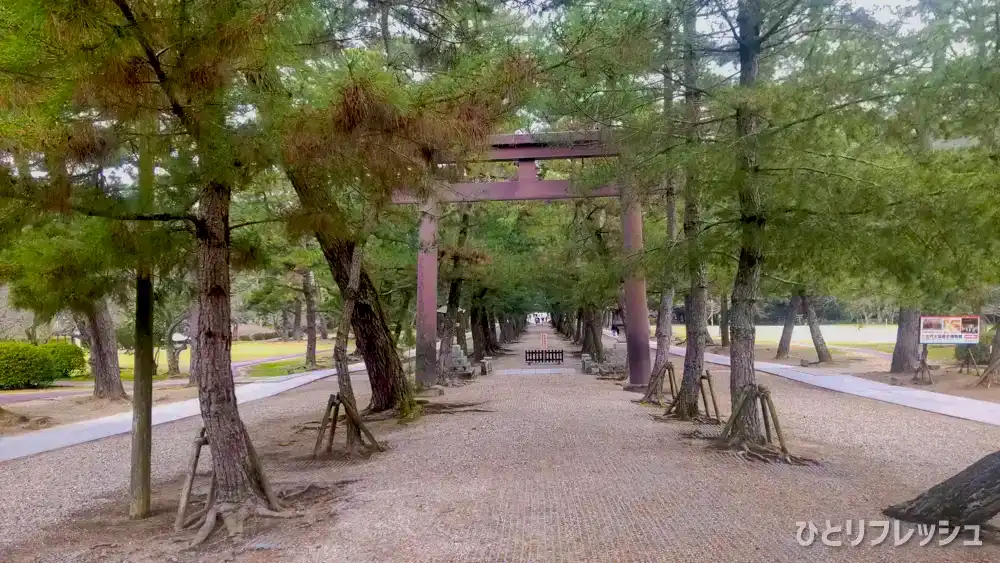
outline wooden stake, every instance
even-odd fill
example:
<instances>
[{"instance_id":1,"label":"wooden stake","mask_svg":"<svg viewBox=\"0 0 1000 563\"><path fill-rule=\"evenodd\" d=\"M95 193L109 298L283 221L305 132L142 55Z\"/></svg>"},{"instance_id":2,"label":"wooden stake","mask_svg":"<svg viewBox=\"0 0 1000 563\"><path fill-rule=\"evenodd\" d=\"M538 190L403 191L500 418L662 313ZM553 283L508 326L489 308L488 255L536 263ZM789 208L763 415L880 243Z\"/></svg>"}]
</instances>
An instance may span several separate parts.
<instances>
[{"instance_id":1,"label":"wooden stake","mask_svg":"<svg viewBox=\"0 0 1000 563\"><path fill-rule=\"evenodd\" d=\"M726 425L723 430L721 437L727 440L732 432L736 420L741 413L746 403L750 397L754 395L754 389L749 389L742 394Z\"/></svg>"},{"instance_id":2,"label":"wooden stake","mask_svg":"<svg viewBox=\"0 0 1000 563\"><path fill-rule=\"evenodd\" d=\"M182 487L177 514L175 518L174 527L175 531L181 531L185 520L185 516L190 497L202 447L208 442L205 436L205 429L201 428L194 442L194 448L189 469Z\"/></svg>"},{"instance_id":3,"label":"wooden stake","mask_svg":"<svg viewBox=\"0 0 1000 563\"><path fill-rule=\"evenodd\" d=\"M341 402L338 397L332 395L334 403L334 408L332 417L330 423L330 429L326 449L327 454L332 452L332 451L335 434L339 418L339 413Z\"/></svg>"},{"instance_id":4,"label":"wooden stake","mask_svg":"<svg viewBox=\"0 0 1000 563\"><path fill-rule=\"evenodd\" d=\"M771 418L774 423L774 429L779 441L779 446L783 454L790 455L781 429L777 414L769 391L765 389L764 392L764 396L767 402L769 411Z\"/></svg>"},{"instance_id":5,"label":"wooden stake","mask_svg":"<svg viewBox=\"0 0 1000 563\"><path fill-rule=\"evenodd\" d=\"M676 399L678 395L678 391L677 386L675 379L675 372L673 364L667 361L667 371L669 379L670 391L672 399Z\"/></svg>"},{"instance_id":6,"label":"wooden stake","mask_svg":"<svg viewBox=\"0 0 1000 563\"><path fill-rule=\"evenodd\" d=\"M375 448L380 451L384 451L384 449L378 442L364 424L354 407L350 402L341 400L340 401L343 405L347 414L358 427L361 431L370 441Z\"/></svg>"},{"instance_id":7,"label":"wooden stake","mask_svg":"<svg viewBox=\"0 0 1000 563\"><path fill-rule=\"evenodd\" d=\"M769 445L773 443L771 428L771 424L769 418L769 410L767 406L767 401L763 395L759 395L759 399L765 431L766 440Z\"/></svg>"},{"instance_id":8,"label":"wooden stake","mask_svg":"<svg viewBox=\"0 0 1000 563\"><path fill-rule=\"evenodd\" d=\"M314 444L313 460L318 457L323 438L328 420L332 409L335 395L331 394L326 405L323 416L321 420L315 445Z\"/></svg>"},{"instance_id":9,"label":"wooden stake","mask_svg":"<svg viewBox=\"0 0 1000 563\"><path fill-rule=\"evenodd\" d=\"M710 417L710 413L708 403L708 399L703 378L699 378L699 385L705 410L706 417Z\"/></svg>"},{"instance_id":10,"label":"wooden stake","mask_svg":"<svg viewBox=\"0 0 1000 563\"><path fill-rule=\"evenodd\" d=\"M709 390L712 403L715 413L716 421L720 424L722 423L721 419L721 415L718 408L717 403L716 396L715 396L712 378L710 373L707 369L705 373L705 378L707 382Z\"/></svg>"}]
</instances>

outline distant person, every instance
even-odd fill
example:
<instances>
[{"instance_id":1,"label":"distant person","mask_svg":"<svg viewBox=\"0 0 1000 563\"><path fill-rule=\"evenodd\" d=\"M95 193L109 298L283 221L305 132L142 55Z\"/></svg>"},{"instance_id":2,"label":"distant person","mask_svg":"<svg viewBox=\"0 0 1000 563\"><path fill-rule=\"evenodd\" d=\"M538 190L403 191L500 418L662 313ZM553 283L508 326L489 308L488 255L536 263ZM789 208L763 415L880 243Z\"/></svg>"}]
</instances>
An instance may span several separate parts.
<instances>
[{"instance_id":1,"label":"distant person","mask_svg":"<svg viewBox=\"0 0 1000 563\"><path fill-rule=\"evenodd\" d=\"M618 326L617 324L612 324L611 329L612 335L616 337L619 335L619 331Z\"/></svg>"}]
</instances>

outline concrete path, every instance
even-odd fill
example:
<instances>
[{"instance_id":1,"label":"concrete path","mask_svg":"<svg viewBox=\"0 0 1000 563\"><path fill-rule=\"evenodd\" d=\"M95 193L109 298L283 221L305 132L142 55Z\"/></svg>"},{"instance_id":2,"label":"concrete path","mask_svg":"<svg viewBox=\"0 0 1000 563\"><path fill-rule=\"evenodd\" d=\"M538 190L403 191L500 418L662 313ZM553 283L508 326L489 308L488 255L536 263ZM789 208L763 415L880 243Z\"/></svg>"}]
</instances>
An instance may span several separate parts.
<instances>
[{"instance_id":1,"label":"concrete path","mask_svg":"<svg viewBox=\"0 0 1000 563\"><path fill-rule=\"evenodd\" d=\"M12 393L0 392L0 405L36 400L53 399L71 396L84 396L92 393L93 381L58 381L51 388L44 390ZM304 353L247 360L232 363L234 378L240 377L239 369L260 364L304 357ZM183 379L171 379L154 381L154 388L161 388L186 385L188 383L186 375ZM123 382L128 392L129 382ZM238 379L237 383L242 382Z\"/></svg>"},{"instance_id":2,"label":"concrete path","mask_svg":"<svg viewBox=\"0 0 1000 563\"><path fill-rule=\"evenodd\" d=\"M0 461L6 461L131 432L132 412L124 412L115 415L63 425L10 437L0 437ZM236 386L237 399L240 404L271 396L335 375L335 370L329 369L298 374L293 377L286 377ZM200 406L197 398L153 407L153 426L185 418L200 415ZM352 372L364 371L363 362L349 365Z\"/></svg>"},{"instance_id":3,"label":"concrete path","mask_svg":"<svg viewBox=\"0 0 1000 563\"><path fill-rule=\"evenodd\" d=\"M833 374L828 370L822 373L808 368L758 361L754 363L757 370L822 388L912 408L996 426L1000 426L1000 404L917 389L890 385L846 374ZM729 356L705 353L705 362L728 366L730 361ZM684 357L685 347L671 346L671 354ZM655 341L651 340L649 345L653 351L657 348ZM614 342L609 331L605 330L603 334Z\"/></svg>"}]
</instances>

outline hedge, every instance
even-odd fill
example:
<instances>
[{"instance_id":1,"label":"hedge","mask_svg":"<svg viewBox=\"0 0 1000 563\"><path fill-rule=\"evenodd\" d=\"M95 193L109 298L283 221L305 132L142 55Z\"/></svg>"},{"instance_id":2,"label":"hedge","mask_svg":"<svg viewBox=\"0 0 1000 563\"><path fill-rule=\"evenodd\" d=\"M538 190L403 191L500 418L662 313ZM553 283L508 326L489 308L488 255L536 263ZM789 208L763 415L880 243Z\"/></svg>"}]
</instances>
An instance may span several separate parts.
<instances>
[{"instance_id":1,"label":"hedge","mask_svg":"<svg viewBox=\"0 0 1000 563\"><path fill-rule=\"evenodd\" d=\"M25 343L2 342L0 346L0 389L19 389L44 387L49 385L60 375L50 354L40 347Z\"/></svg>"},{"instance_id":2,"label":"hedge","mask_svg":"<svg viewBox=\"0 0 1000 563\"><path fill-rule=\"evenodd\" d=\"M87 362L83 349L69 342L50 342L40 346L53 360L59 378L67 378L87 374Z\"/></svg>"}]
</instances>

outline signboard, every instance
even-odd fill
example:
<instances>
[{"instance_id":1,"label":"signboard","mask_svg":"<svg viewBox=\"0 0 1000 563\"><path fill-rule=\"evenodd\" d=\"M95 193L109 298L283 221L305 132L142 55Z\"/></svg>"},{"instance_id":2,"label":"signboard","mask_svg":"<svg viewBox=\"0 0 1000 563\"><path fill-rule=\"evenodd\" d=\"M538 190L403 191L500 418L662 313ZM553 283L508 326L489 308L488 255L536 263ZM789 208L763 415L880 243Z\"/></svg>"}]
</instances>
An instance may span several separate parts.
<instances>
[{"instance_id":1,"label":"signboard","mask_svg":"<svg viewBox=\"0 0 1000 563\"><path fill-rule=\"evenodd\" d=\"M978 344L980 337L980 316L920 316L920 344Z\"/></svg>"}]
</instances>

